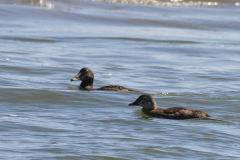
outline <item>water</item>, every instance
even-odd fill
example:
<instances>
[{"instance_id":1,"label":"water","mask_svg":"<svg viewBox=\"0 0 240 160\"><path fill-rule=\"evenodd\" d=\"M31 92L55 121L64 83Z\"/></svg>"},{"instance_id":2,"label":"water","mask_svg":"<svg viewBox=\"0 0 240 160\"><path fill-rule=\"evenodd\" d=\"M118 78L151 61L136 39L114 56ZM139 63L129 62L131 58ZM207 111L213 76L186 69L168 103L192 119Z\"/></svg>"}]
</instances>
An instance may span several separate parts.
<instances>
[{"instance_id":1,"label":"water","mask_svg":"<svg viewBox=\"0 0 240 160\"><path fill-rule=\"evenodd\" d=\"M240 59L240 14L239 1L226 1L222 0L212 1L150 1L156 3L142 3L147 1L108 1L44 0L36 0L8 1L0 0L0 105L1 109L0 118L0 159L110 159L188 159L192 158L203 159L240 159L240 120L239 95L240 85L239 81ZM153 95L159 107L167 108L174 107L182 107L204 111L213 117L207 119L172 120L148 117L141 113L141 107L128 105L138 97L140 93L104 91L84 91L78 90L79 81L69 82L82 67L89 67L95 74L94 88L109 85L121 85L136 90Z\"/></svg>"}]
</instances>

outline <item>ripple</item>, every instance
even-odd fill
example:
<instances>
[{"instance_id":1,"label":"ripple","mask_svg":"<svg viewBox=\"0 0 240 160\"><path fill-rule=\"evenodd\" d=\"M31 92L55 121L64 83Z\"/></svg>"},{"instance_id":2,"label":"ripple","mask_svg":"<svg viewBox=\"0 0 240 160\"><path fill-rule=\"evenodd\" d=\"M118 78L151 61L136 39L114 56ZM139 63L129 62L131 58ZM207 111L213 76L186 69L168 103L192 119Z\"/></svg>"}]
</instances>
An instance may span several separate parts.
<instances>
[{"instance_id":1,"label":"ripple","mask_svg":"<svg viewBox=\"0 0 240 160\"><path fill-rule=\"evenodd\" d=\"M52 43L57 42L59 41L48 39L42 39L30 38L16 37L0 37L0 39L8 40L19 41L26 42L24 41L29 42L35 42L48 43Z\"/></svg>"}]
</instances>

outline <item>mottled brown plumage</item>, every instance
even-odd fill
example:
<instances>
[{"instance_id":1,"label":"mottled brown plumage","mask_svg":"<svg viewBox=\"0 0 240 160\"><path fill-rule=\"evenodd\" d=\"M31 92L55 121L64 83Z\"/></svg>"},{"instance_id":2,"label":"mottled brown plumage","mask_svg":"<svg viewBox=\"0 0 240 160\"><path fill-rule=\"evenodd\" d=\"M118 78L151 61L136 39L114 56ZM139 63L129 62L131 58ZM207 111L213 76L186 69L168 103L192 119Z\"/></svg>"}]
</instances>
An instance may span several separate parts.
<instances>
[{"instance_id":1,"label":"mottled brown plumage","mask_svg":"<svg viewBox=\"0 0 240 160\"><path fill-rule=\"evenodd\" d=\"M142 110L145 114L149 115L149 116L166 118L171 119L185 119L196 118L209 117L211 116L201 111L194 110L190 110L185 108L180 107L168 108L169 109L157 108L157 106L155 100L151 95L141 95L136 101L128 105L139 105L143 107Z\"/></svg>"},{"instance_id":2,"label":"mottled brown plumage","mask_svg":"<svg viewBox=\"0 0 240 160\"><path fill-rule=\"evenodd\" d=\"M135 92L139 92L131 89L129 89L127 88L122 86L114 85L109 85L111 86L107 86L101 87L97 89L94 90L105 90L120 91L126 91Z\"/></svg>"},{"instance_id":3,"label":"mottled brown plumage","mask_svg":"<svg viewBox=\"0 0 240 160\"><path fill-rule=\"evenodd\" d=\"M72 77L71 81L83 80L82 81L80 85L79 88L83 90L103 90L120 91L134 92L138 92L140 91L131 90L133 89L128 89L128 88L116 85L114 85L106 86L95 89L93 89L94 74L93 73L89 68L82 68L77 75L73 78Z\"/></svg>"}]
</instances>

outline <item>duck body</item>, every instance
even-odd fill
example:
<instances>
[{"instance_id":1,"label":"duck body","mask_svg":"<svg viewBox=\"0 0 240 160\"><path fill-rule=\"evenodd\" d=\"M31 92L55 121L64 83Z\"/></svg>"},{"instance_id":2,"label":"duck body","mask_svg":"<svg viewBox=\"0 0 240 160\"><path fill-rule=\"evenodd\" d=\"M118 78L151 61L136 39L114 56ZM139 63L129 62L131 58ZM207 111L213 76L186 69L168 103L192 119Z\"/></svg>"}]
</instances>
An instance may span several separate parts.
<instances>
[{"instance_id":1,"label":"duck body","mask_svg":"<svg viewBox=\"0 0 240 160\"><path fill-rule=\"evenodd\" d=\"M138 91L134 91L136 90L129 89L125 87L116 85L109 85L111 86L107 86L101 87L97 89L94 90L105 90L120 91L126 91L129 92L127 91L132 92L140 92Z\"/></svg>"},{"instance_id":2,"label":"duck body","mask_svg":"<svg viewBox=\"0 0 240 160\"><path fill-rule=\"evenodd\" d=\"M122 86L116 85L111 85L102 87L95 89L93 89L94 75L92 71L88 68L82 68L77 75L73 78L70 80L73 81L82 80L81 85L80 83L79 89L84 90L104 90L119 91L136 92L140 92L135 90L129 89L127 88Z\"/></svg>"},{"instance_id":3,"label":"duck body","mask_svg":"<svg viewBox=\"0 0 240 160\"><path fill-rule=\"evenodd\" d=\"M136 101L128 105L139 105L143 107L141 111L147 115L155 117L173 119L183 119L198 118L209 117L211 116L201 111L194 110L190 110L185 108L180 107L168 108L169 109L158 108L154 99L151 95L141 95Z\"/></svg>"},{"instance_id":4,"label":"duck body","mask_svg":"<svg viewBox=\"0 0 240 160\"><path fill-rule=\"evenodd\" d=\"M164 109L160 108L154 109L155 110L142 109L143 113L150 116L162 118L175 119L188 119L195 118L210 117L209 115L201 111L194 110L190 110L185 108L177 107L175 107L173 108Z\"/></svg>"}]
</instances>

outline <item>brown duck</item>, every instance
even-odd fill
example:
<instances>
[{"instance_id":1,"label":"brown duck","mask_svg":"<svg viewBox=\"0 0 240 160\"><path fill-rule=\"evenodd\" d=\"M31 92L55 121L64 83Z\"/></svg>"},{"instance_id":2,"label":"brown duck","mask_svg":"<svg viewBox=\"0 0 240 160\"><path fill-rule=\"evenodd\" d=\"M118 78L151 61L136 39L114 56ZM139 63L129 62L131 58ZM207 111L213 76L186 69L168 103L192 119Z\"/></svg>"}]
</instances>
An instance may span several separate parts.
<instances>
[{"instance_id":1,"label":"brown duck","mask_svg":"<svg viewBox=\"0 0 240 160\"><path fill-rule=\"evenodd\" d=\"M71 81L83 80L82 81L79 87L79 88L83 90L104 90L121 91L127 91L134 92L138 92L140 91L131 90L133 89L128 89L128 88L116 85L112 85L101 87L102 88L93 89L94 74L93 73L89 68L82 68L77 75L73 78L72 77Z\"/></svg>"},{"instance_id":2,"label":"brown duck","mask_svg":"<svg viewBox=\"0 0 240 160\"><path fill-rule=\"evenodd\" d=\"M150 115L148 116L167 118L170 119L185 119L196 118L209 117L211 116L201 111L193 110L189 110L185 108L177 107L165 109L161 108L157 108L157 105L155 99L150 95L141 95L136 101L128 105L136 105L144 107L142 109L142 110L145 114Z\"/></svg>"}]
</instances>

